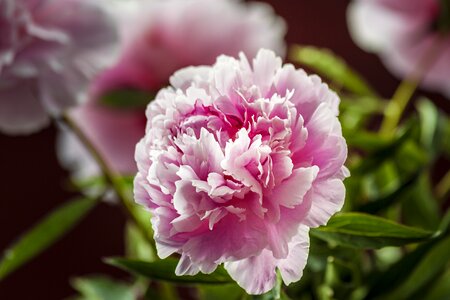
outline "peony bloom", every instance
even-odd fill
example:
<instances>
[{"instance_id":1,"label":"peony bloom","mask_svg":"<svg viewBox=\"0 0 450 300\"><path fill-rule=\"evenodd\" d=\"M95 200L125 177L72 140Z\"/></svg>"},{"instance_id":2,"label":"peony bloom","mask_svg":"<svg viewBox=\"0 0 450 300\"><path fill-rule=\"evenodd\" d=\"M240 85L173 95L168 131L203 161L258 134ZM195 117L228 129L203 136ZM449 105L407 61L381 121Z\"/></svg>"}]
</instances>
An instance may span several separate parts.
<instances>
[{"instance_id":1,"label":"peony bloom","mask_svg":"<svg viewBox=\"0 0 450 300\"><path fill-rule=\"evenodd\" d=\"M192 65L212 64L218 55L223 54L235 56L241 51L253 57L260 48L269 48L281 55L286 51L283 39L286 29L284 21L275 15L272 9L269 5L261 3L244 3L234 0L133 0L115 5L122 25L122 53L117 65L102 74L96 82L94 88L94 94L101 95L112 90L127 88L133 88L154 91L167 84L171 74L181 68Z\"/></svg>"},{"instance_id":2,"label":"peony bloom","mask_svg":"<svg viewBox=\"0 0 450 300\"><path fill-rule=\"evenodd\" d=\"M397 76L402 78L410 74L417 68L420 61L429 60L426 56L437 55L437 57L429 67L422 81L423 86L432 90L440 91L450 97L450 41L449 20L443 19L443 13L442 1L434 0L356 0L349 6L348 13L349 28L353 38L357 44L367 51L379 54L386 67Z\"/></svg>"},{"instance_id":3,"label":"peony bloom","mask_svg":"<svg viewBox=\"0 0 450 300\"><path fill-rule=\"evenodd\" d=\"M93 0L67 0L61 1L39 0L0 0L0 131L10 134L23 134L35 132L47 124L49 120L49 115L58 115L66 108L78 103L82 97L82 93L88 81L97 69L105 63L117 35L110 16Z\"/></svg>"},{"instance_id":4,"label":"peony bloom","mask_svg":"<svg viewBox=\"0 0 450 300\"><path fill-rule=\"evenodd\" d=\"M309 244L308 228L325 224L332 215L341 209L345 195L343 180L349 174L344 165L347 154L347 148L337 116L339 99L317 76L309 76L302 70L297 70L290 64L282 66L282 60L269 50L260 50L251 66L243 53L237 59L221 55L212 67L190 67L176 72L170 79L171 86L161 90L147 108L146 134L136 147L136 159L139 171L135 179L135 200L153 213L152 222L159 257L164 258L174 253L182 254L175 273L179 275L212 272L222 262L229 273L249 294L260 294L272 289L276 280L276 269L280 270L285 285L300 279L307 260Z\"/></svg>"},{"instance_id":5,"label":"peony bloom","mask_svg":"<svg viewBox=\"0 0 450 300\"><path fill-rule=\"evenodd\" d=\"M143 110L133 111L122 111L104 106L100 101L101 96L111 91L123 89L138 89L150 91L156 91L168 83L170 75L178 69L191 65L212 64L218 55L223 54L237 56L240 50L252 57L262 47L273 49L279 54L283 54L285 47L283 40L285 29L284 21L275 15L270 6L262 3L243 3L239 1L219 0L212 1L208 0L133 0L114 3L113 9L117 11L121 31L122 54L116 66L102 73L92 86L92 94L89 103L74 110L73 116L113 167L121 173L133 174L137 171L133 156L135 145L144 134L145 124L145 115ZM77 147L75 137L65 136L60 144L61 161L80 174L96 175L94 163L87 157L87 153L81 154L71 150Z\"/></svg>"}]
</instances>

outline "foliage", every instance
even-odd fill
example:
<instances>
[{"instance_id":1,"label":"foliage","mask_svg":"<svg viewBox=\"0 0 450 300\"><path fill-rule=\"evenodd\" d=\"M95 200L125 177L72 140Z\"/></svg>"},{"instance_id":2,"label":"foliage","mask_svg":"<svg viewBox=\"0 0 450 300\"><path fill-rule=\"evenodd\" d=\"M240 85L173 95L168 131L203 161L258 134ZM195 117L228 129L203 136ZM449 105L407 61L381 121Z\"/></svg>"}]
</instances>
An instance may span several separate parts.
<instances>
[{"instance_id":1,"label":"foliage","mask_svg":"<svg viewBox=\"0 0 450 300\"><path fill-rule=\"evenodd\" d=\"M77 224L96 204L96 200L90 199L77 199L60 206L39 222L31 229L23 235L20 239L4 252L3 256L0 262L0 280L4 278L10 273L28 261L32 259L50 246Z\"/></svg>"}]
</instances>

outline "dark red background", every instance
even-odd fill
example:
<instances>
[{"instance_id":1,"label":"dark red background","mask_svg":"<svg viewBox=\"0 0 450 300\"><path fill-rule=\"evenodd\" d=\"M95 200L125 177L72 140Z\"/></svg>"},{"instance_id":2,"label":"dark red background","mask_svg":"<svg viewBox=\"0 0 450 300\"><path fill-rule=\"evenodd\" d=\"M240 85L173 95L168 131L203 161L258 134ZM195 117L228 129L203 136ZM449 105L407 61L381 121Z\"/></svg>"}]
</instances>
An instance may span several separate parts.
<instances>
[{"instance_id":1,"label":"dark red background","mask_svg":"<svg viewBox=\"0 0 450 300\"><path fill-rule=\"evenodd\" d=\"M62 299L73 294L69 281L70 277L96 273L121 274L120 272L102 263L101 257L119 255L123 253L122 239L123 235L124 216L118 208L103 204L95 209L82 223L47 251L0 283L0 299L43 299L47 300ZM76 195L67 188L67 173L58 165L55 152L56 129L52 126L36 134L23 137L11 137L0 135L0 165L1 169L0 231L0 250L4 249L22 233L54 207ZM348 33L345 15L348 1L312 0L297 0L283 1L272 0L267 2L271 3L278 14L285 18L289 26L287 37L289 43L309 44L329 48L347 60L354 68L365 76L383 96L389 97L400 82L387 72L376 56L365 53L354 45ZM436 94L428 94L441 108L449 112L449 101Z\"/></svg>"}]
</instances>

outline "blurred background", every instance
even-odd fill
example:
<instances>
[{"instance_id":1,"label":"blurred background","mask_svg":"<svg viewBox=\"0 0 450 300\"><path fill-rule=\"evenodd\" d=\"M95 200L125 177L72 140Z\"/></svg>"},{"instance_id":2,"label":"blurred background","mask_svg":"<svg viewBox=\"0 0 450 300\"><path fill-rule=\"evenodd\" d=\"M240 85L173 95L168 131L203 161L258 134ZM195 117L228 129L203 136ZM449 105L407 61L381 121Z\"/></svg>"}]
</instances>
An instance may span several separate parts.
<instances>
[{"instance_id":1,"label":"blurred background","mask_svg":"<svg viewBox=\"0 0 450 300\"><path fill-rule=\"evenodd\" d=\"M125 219L121 210L102 202L77 227L48 250L0 283L0 299L62 299L74 293L69 283L69 278L88 274L105 273L119 277L127 275L101 262L103 257L123 254L123 227ZM70 187L67 171L61 168L56 160L55 143L57 131L55 127L48 128L30 136L7 136L0 134L0 155L2 199L0 201L0 250L5 249L19 235L61 202L77 195ZM283 1L264 1L272 5L278 15L284 18L289 26L286 38L288 45L294 43L329 48L342 57L354 68L369 80L383 97L390 97L400 82L384 68L377 56L366 53L353 43L348 32L346 20L346 7L350 1L309 0ZM433 100L439 108L450 114L450 102L438 94L422 92ZM438 177L449 168L444 163L433 175Z\"/></svg>"}]
</instances>

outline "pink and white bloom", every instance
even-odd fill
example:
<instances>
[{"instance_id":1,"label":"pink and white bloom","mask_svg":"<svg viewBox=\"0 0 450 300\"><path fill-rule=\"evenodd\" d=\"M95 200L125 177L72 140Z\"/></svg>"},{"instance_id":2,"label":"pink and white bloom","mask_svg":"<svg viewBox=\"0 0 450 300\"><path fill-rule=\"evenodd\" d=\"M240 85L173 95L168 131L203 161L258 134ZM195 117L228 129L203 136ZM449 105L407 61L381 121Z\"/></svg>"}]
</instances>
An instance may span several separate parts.
<instances>
[{"instance_id":1,"label":"pink and white bloom","mask_svg":"<svg viewBox=\"0 0 450 300\"><path fill-rule=\"evenodd\" d=\"M133 157L135 145L144 134L145 128L145 110L127 111L105 107L100 100L104 94L120 89L137 89L155 92L168 83L170 77L176 70L191 65L212 64L218 55L225 54L237 56L240 50L253 57L261 47L272 49L282 56L285 51L284 35L286 30L285 22L276 15L269 5L262 3L244 3L234 0L131 0L113 2L111 8L117 12L117 19L120 25L121 43L121 55L116 65L102 73L92 86L90 101L86 105L78 107L73 111L73 116L112 166L121 173L133 174L137 171ZM80 148L74 144L78 143L74 137L64 136L59 148L63 163L80 174L99 175L94 163L87 153L75 152L71 149Z\"/></svg>"},{"instance_id":2,"label":"pink and white bloom","mask_svg":"<svg viewBox=\"0 0 450 300\"><path fill-rule=\"evenodd\" d=\"M431 90L439 91L450 97L450 32L442 29L439 24L441 16L441 1L435 0L354 0L348 8L348 17L349 29L355 42L366 51L376 53L380 56L383 62L392 73L401 78L410 74L417 68L419 63L424 60L426 55L438 55L422 80L422 86Z\"/></svg>"},{"instance_id":3,"label":"pink and white bloom","mask_svg":"<svg viewBox=\"0 0 450 300\"><path fill-rule=\"evenodd\" d=\"M48 123L50 115L58 115L65 109L80 102L88 81L110 56L117 35L112 19L100 5L100 1L84 0L0 0L0 131L9 134L25 134L37 131Z\"/></svg>"},{"instance_id":4,"label":"pink and white bloom","mask_svg":"<svg viewBox=\"0 0 450 300\"><path fill-rule=\"evenodd\" d=\"M182 254L175 273L179 275L213 272L222 262L229 273L249 294L260 294L272 289L276 280L276 268L280 270L285 285L300 279L307 260L309 245L308 229L325 224L329 218L342 207L345 195L343 180L349 174L344 165L348 150L337 118L339 99L316 75L311 76L289 64L282 66L282 60L269 50L260 50L251 65L243 53L238 59L221 55L213 66L189 67L176 72L170 79L170 86L161 90L147 108L146 134L137 146L135 155L139 171L135 179L135 200L152 212L152 222L159 257L164 258L174 253Z\"/></svg>"}]
</instances>

